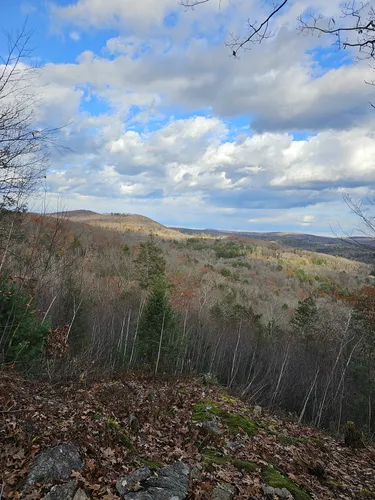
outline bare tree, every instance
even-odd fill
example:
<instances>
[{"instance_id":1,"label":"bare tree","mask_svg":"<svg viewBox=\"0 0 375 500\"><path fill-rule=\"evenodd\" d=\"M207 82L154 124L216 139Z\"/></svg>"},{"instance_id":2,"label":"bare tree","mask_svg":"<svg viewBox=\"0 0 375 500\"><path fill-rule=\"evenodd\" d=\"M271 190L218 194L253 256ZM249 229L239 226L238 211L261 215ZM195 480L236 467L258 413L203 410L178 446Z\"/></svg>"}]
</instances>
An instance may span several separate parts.
<instances>
[{"instance_id":1,"label":"bare tree","mask_svg":"<svg viewBox=\"0 0 375 500\"><path fill-rule=\"evenodd\" d=\"M36 91L39 68L30 63L31 50L29 49L32 32L26 30L25 25L17 35L6 34L8 46L6 58L0 56L0 210L19 209L24 202L26 195L30 193L44 176L48 165L50 146L56 146L55 137L58 129L37 127L36 107L39 97Z\"/></svg>"},{"instance_id":2,"label":"bare tree","mask_svg":"<svg viewBox=\"0 0 375 500\"><path fill-rule=\"evenodd\" d=\"M341 9L341 15L337 18L327 18L320 14L313 14L306 16L302 13L298 20L298 30L304 32L312 32L321 35L329 35L334 37L334 43L339 49L351 47L358 49L360 55L369 58L375 58L375 11L370 2L359 2L353 0L344 4ZM277 15L285 10L292 4L292 0L278 0L261 21L247 19L247 33L243 36L231 35L229 41L225 43L232 51L233 56L236 57L241 49L248 49L251 43L257 44L273 36L272 22ZM187 8L193 8L213 0L180 0L180 4Z\"/></svg>"}]
</instances>

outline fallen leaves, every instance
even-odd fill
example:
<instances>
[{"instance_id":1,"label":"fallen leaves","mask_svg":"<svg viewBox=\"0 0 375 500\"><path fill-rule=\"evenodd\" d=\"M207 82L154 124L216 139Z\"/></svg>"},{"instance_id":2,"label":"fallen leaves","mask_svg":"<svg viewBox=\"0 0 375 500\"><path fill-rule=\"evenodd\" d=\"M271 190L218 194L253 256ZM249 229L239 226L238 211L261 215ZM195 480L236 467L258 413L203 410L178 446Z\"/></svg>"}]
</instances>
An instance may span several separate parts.
<instances>
[{"instance_id":1,"label":"fallen leaves","mask_svg":"<svg viewBox=\"0 0 375 500\"><path fill-rule=\"evenodd\" d=\"M342 446L340 442L314 428L279 419L263 410L255 410L240 400L225 394L223 389L218 387L204 388L195 381L160 381L129 374L118 379L94 384L90 387L77 389L74 384L58 387L24 380L12 372L12 376L0 376L0 406L17 408L18 412L4 412L0 414L0 468L3 472L3 499L41 498L51 486L42 485L26 495L20 493L31 461L41 449L69 441L79 448L85 460L84 470L75 476L81 486L94 498L117 500L115 485L119 478L147 463L164 464L180 459L199 470L199 474L191 480L190 498L208 499L213 488L220 480L236 486L236 499L261 498L261 469L270 464L278 467L283 474L319 499L341 499L359 498L360 491L373 491L375 480L374 466L375 450L369 449L353 452ZM201 429L192 422L192 407L209 398L224 411L237 413L256 421L258 425L257 435L234 434L220 421L223 434L213 450L225 457L254 462L260 466L253 472L240 471L229 461L216 464L209 471L205 468L204 449L210 446ZM108 421L117 422L122 434L108 427ZM125 435L135 447L131 452L124 444Z\"/></svg>"}]
</instances>

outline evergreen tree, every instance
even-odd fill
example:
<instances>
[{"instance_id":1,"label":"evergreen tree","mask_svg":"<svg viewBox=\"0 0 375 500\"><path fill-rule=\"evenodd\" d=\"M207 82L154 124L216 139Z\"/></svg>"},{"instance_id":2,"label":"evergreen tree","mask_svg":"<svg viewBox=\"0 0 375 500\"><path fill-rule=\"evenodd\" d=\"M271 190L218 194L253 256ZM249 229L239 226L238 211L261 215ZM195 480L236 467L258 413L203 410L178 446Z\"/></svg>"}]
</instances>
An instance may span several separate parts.
<instances>
[{"instance_id":1,"label":"evergreen tree","mask_svg":"<svg viewBox=\"0 0 375 500\"><path fill-rule=\"evenodd\" d=\"M174 362L176 357L176 343L177 324L176 317L169 300L169 286L168 282L164 276L156 276L151 285L149 296L144 307L140 323L138 343L138 359L141 364L155 365L159 360L158 366L164 369L169 369Z\"/></svg>"},{"instance_id":2,"label":"evergreen tree","mask_svg":"<svg viewBox=\"0 0 375 500\"><path fill-rule=\"evenodd\" d=\"M162 249L156 244L154 237L150 235L147 241L140 243L140 251L135 261L136 272L137 278L142 288L149 289L155 280L157 278L164 275L166 264Z\"/></svg>"},{"instance_id":3,"label":"evergreen tree","mask_svg":"<svg viewBox=\"0 0 375 500\"><path fill-rule=\"evenodd\" d=\"M21 366L37 360L40 356L47 336L49 331L49 325L46 323L41 323L37 316L36 305L33 295L29 292L21 287L17 287L7 280L0 281L0 356L6 362L17 362Z\"/></svg>"},{"instance_id":4,"label":"evergreen tree","mask_svg":"<svg viewBox=\"0 0 375 500\"><path fill-rule=\"evenodd\" d=\"M317 315L318 311L315 300L312 296L310 296L303 300L298 302L298 306L295 312L295 314L291 322L292 327L295 334L299 336L301 339L308 340L313 338L316 324L317 320Z\"/></svg>"}]
</instances>

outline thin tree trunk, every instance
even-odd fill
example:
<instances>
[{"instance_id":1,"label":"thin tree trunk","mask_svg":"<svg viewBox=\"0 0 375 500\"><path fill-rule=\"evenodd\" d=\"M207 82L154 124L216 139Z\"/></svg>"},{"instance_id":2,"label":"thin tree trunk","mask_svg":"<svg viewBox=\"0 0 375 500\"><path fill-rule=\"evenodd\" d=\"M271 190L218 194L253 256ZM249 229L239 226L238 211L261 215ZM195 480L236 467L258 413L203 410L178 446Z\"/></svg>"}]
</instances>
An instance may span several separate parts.
<instances>
[{"instance_id":1,"label":"thin tree trunk","mask_svg":"<svg viewBox=\"0 0 375 500\"><path fill-rule=\"evenodd\" d=\"M165 316L165 312L164 310L163 317L161 330L160 337L158 351L157 359L155 367L155 371L154 375L156 376L157 374L160 358L161 353L161 349L163 337L164 330Z\"/></svg>"},{"instance_id":2,"label":"thin tree trunk","mask_svg":"<svg viewBox=\"0 0 375 500\"><path fill-rule=\"evenodd\" d=\"M241 336L242 319L241 319L238 330L238 333L236 345L232 361L231 373L230 378L231 376L230 381L228 386L229 388L231 387L235 377L236 373L234 372L235 368L235 363L237 356L238 348Z\"/></svg>"},{"instance_id":3,"label":"thin tree trunk","mask_svg":"<svg viewBox=\"0 0 375 500\"><path fill-rule=\"evenodd\" d=\"M272 396L270 403L272 405L276 399L280 386L287 364L289 356L289 343L287 347L287 348L282 365L275 390Z\"/></svg>"},{"instance_id":4,"label":"thin tree trunk","mask_svg":"<svg viewBox=\"0 0 375 500\"><path fill-rule=\"evenodd\" d=\"M129 363L129 367L131 367L134 355L135 347L137 339L138 334L139 324L142 313L145 300L142 299L141 303L140 304L139 312L136 325L136 330L134 335L132 349L130 358Z\"/></svg>"},{"instance_id":5,"label":"thin tree trunk","mask_svg":"<svg viewBox=\"0 0 375 500\"><path fill-rule=\"evenodd\" d=\"M319 374L320 368L318 368L316 372L315 376L307 394L305 399L304 404L298 419L298 423L301 423L303 419L308 403L311 394L317 381L318 376Z\"/></svg>"}]
</instances>

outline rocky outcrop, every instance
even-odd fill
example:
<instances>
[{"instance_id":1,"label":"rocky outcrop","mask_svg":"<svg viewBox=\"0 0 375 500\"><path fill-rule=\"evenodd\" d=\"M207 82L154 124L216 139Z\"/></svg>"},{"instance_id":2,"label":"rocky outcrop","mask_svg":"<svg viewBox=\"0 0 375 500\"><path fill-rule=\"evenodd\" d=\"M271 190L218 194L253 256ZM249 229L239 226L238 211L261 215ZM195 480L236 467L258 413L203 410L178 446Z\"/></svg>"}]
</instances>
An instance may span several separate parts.
<instances>
[{"instance_id":1,"label":"rocky outcrop","mask_svg":"<svg viewBox=\"0 0 375 500\"><path fill-rule=\"evenodd\" d=\"M81 471L83 467L83 462L77 449L72 444L64 443L49 449L44 450L37 455L27 477L26 484L27 486L31 486L38 482L43 483L48 483L70 478L73 471Z\"/></svg>"},{"instance_id":2,"label":"rocky outcrop","mask_svg":"<svg viewBox=\"0 0 375 500\"><path fill-rule=\"evenodd\" d=\"M285 488L277 488L264 484L262 486L262 491L265 499L274 500L274 499L278 499L293 500L293 495Z\"/></svg>"},{"instance_id":3,"label":"rocky outcrop","mask_svg":"<svg viewBox=\"0 0 375 500\"><path fill-rule=\"evenodd\" d=\"M212 492L211 500L231 500L235 497L234 496L235 489L233 485L229 483L220 483L215 486L215 487Z\"/></svg>"},{"instance_id":4,"label":"rocky outcrop","mask_svg":"<svg viewBox=\"0 0 375 500\"><path fill-rule=\"evenodd\" d=\"M156 472L152 472L147 468L139 469L132 474L124 477L118 481L116 488L120 496L127 500L182 500L186 499L188 495L189 477L190 470L188 466L182 462L177 461L170 465L157 470Z\"/></svg>"}]
</instances>

